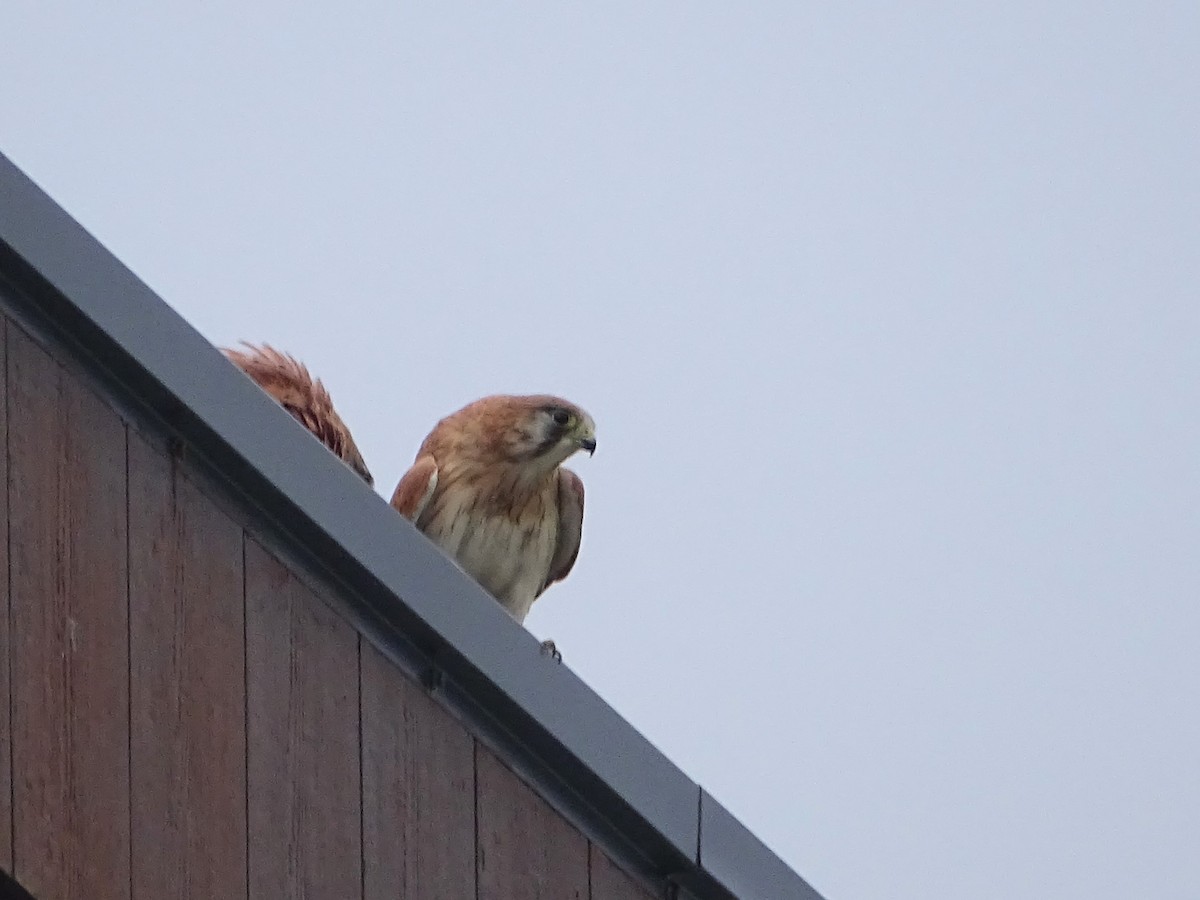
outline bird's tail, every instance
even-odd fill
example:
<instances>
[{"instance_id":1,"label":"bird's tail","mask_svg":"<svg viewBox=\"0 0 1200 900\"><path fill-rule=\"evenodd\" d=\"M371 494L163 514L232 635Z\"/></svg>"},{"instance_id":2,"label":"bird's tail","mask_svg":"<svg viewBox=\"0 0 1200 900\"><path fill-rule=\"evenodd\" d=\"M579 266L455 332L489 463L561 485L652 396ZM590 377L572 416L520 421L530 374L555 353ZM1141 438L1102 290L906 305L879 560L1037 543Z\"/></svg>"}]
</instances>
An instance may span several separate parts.
<instances>
[{"instance_id":1,"label":"bird's tail","mask_svg":"<svg viewBox=\"0 0 1200 900\"><path fill-rule=\"evenodd\" d=\"M373 486L373 479L352 437L351 432L334 408L330 395L319 379L313 379L306 367L293 357L264 344L259 346L243 342L244 350L221 348L227 358L248 376L369 484Z\"/></svg>"}]
</instances>

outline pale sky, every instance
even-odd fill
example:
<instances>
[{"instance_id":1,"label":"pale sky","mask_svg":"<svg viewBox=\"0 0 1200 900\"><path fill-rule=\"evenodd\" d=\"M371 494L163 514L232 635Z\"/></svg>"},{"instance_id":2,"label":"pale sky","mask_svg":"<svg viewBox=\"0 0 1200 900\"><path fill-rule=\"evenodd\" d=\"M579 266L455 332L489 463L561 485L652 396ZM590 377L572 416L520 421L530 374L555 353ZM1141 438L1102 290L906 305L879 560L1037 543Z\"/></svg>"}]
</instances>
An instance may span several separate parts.
<instances>
[{"instance_id":1,"label":"pale sky","mask_svg":"<svg viewBox=\"0 0 1200 900\"><path fill-rule=\"evenodd\" d=\"M7 0L0 68L0 148L211 341L266 340L301 357L327 383L386 495L437 418L488 392L555 392L582 404L598 421L598 454L573 462L589 491L583 550L574 574L539 600L528 622L595 690L832 900L1200 898L1200 5L1194 2L942 4L659 3L535 4L84 3Z\"/></svg>"}]
</instances>

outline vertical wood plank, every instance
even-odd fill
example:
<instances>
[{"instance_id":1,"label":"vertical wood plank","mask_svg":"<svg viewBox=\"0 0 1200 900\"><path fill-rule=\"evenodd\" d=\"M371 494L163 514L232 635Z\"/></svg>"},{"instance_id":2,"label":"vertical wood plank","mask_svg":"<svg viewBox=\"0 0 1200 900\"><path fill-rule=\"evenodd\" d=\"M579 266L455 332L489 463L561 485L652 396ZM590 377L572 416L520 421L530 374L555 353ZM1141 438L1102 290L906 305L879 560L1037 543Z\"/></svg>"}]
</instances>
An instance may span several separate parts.
<instances>
[{"instance_id":1,"label":"vertical wood plank","mask_svg":"<svg viewBox=\"0 0 1200 900\"><path fill-rule=\"evenodd\" d=\"M655 900L654 895L643 889L628 875L617 866L597 847L593 843L590 847L590 874L589 878L590 900Z\"/></svg>"},{"instance_id":2,"label":"vertical wood plank","mask_svg":"<svg viewBox=\"0 0 1200 900\"><path fill-rule=\"evenodd\" d=\"M264 900L282 897L361 897L361 852L358 634L256 542L245 539L249 834L249 897Z\"/></svg>"},{"instance_id":3,"label":"vertical wood plank","mask_svg":"<svg viewBox=\"0 0 1200 900\"><path fill-rule=\"evenodd\" d=\"M10 553L10 597L14 826L14 874L35 896L74 899L129 898L128 679L126 492L126 430L116 414L10 322L8 352Z\"/></svg>"},{"instance_id":4,"label":"vertical wood plank","mask_svg":"<svg viewBox=\"0 0 1200 900\"><path fill-rule=\"evenodd\" d=\"M9 718L10 696L9 669L10 665L9 636L8 495L7 371L7 317L0 315L0 477L4 486L0 493L0 867L7 871L12 870L12 792L11 743L12 735Z\"/></svg>"},{"instance_id":5,"label":"vertical wood plank","mask_svg":"<svg viewBox=\"0 0 1200 900\"><path fill-rule=\"evenodd\" d=\"M478 899L483 900L585 900L588 896L588 842L577 830L558 814L487 749L477 743L476 752Z\"/></svg>"},{"instance_id":6,"label":"vertical wood plank","mask_svg":"<svg viewBox=\"0 0 1200 900\"><path fill-rule=\"evenodd\" d=\"M130 734L133 891L136 898L244 898L246 894L246 779L244 613L241 530L179 472L172 459L133 433L129 438L130 653Z\"/></svg>"},{"instance_id":7,"label":"vertical wood plank","mask_svg":"<svg viewBox=\"0 0 1200 900\"><path fill-rule=\"evenodd\" d=\"M363 809L364 900L395 900L399 898L475 898L474 740L465 729L366 641L362 645Z\"/></svg>"}]
</instances>

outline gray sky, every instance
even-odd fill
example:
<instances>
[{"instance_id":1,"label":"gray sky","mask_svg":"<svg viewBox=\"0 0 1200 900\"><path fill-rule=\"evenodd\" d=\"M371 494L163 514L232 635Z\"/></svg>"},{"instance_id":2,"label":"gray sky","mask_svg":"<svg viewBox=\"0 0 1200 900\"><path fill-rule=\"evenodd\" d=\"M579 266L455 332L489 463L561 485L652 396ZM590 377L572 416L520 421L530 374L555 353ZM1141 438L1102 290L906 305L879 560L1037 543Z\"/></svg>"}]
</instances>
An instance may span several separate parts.
<instances>
[{"instance_id":1,"label":"gray sky","mask_svg":"<svg viewBox=\"0 0 1200 900\"><path fill-rule=\"evenodd\" d=\"M573 576L541 599L528 622L606 699L812 882L835 900L1200 897L1200 101L1200 6L1193 2L944 4L362 4L242 3L57 3L8 0L0 68L0 147L213 342L267 340L302 357L328 384L387 494L435 419L483 393L561 392L597 418L600 452L575 464L589 488L583 553Z\"/></svg>"}]
</instances>

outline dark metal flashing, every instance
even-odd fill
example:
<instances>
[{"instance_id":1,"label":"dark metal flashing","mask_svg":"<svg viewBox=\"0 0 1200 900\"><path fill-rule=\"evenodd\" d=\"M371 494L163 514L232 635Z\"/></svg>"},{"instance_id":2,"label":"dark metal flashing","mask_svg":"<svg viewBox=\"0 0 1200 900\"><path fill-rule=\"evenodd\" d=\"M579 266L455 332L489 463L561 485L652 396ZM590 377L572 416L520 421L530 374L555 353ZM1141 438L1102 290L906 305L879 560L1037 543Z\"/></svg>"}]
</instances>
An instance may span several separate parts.
<instances>
[{"instance_id":1,"label":"dark metal flashing","mask_svg":"<svg viewBox=\"0 0 1200 900\"><path fill-rule=\"evenodd\" d=\"M569 670L541 655L538 643L474 582L222 357L217 350L0 154L0 294L15 315L43 338L64 346L123 406L171 437L188 455L200 459L250 511L250 519L335 586L341 610L369 640L431 688L433 694L501 752L505 760L622 863L661 887L676 882L697 898L818 898L817 894Z\"/></svg>"},{"instance_id":2,"label":"dark metal flashing","mask_svg":"<svg viewBox=\"0 0 1200 900\"><path fill-rule=\"evenodd\" d=\"M700 801L700 867L736 897L783 897L799 900L821 900L820 895L781 860L706 791L701 788Z\"/></svg>"}]
</instances>

